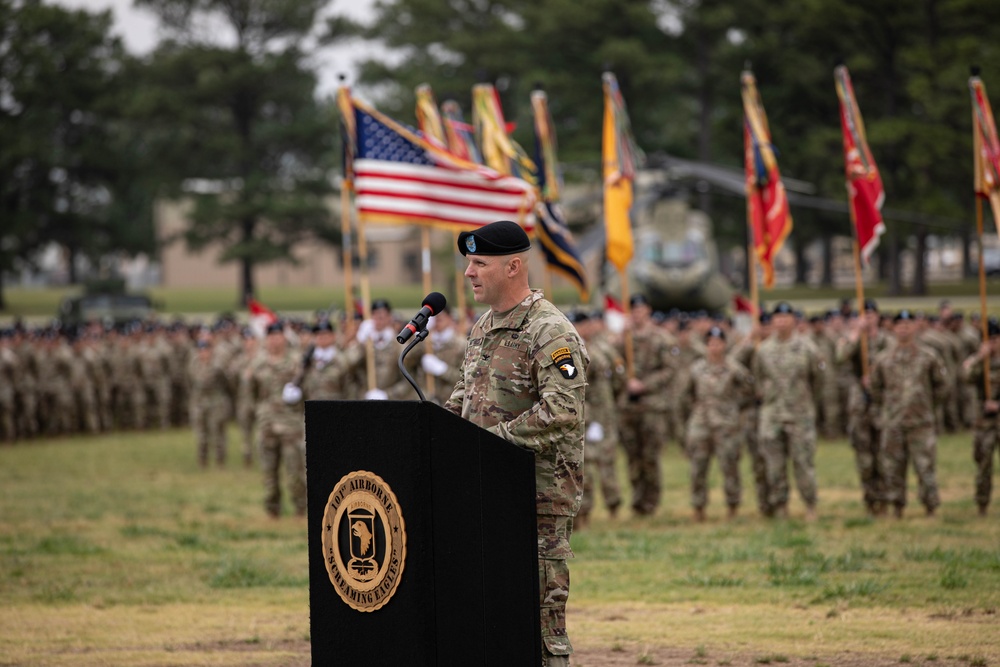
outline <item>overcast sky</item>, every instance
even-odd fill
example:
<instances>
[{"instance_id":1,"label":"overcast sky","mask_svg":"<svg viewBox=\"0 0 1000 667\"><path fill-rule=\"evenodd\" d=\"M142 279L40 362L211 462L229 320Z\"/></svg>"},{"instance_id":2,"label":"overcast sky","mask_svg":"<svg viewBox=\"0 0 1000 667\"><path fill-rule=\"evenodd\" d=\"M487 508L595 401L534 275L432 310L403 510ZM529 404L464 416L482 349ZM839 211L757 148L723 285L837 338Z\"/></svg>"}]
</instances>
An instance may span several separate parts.
<instances>
[{"instance_id":1,"label":"overcast sky","mask_svg":"<svg viewBox=\"0 0 1000 667\"><path fill-rule=\"evenodd\" d=\"M94 12L111 9L115 18L115 31L122 39L127 49L134 54L146 54L154 48L159 39L158 24L154 14L146 10L133 8L133 0L49 0L56 4ZM342 72L347 74L349 83L353 79L357 61L378 54L378 46L363 43L359 40L353 40L350 44L324 49L317 56L317 70L319 78L319 95L331 94L338 85L337 75ZM327 11L345 15L362 22L371 18L374 0L331 0Z\"/></svg>"}]
</instances>

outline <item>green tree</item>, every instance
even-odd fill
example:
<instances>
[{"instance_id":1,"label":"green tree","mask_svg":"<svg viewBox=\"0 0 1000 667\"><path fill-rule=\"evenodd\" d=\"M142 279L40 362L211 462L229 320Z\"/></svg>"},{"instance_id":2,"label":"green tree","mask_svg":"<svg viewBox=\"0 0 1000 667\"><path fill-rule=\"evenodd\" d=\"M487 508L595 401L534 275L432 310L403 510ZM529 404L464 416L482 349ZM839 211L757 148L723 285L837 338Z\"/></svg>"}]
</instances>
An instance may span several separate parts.
<instances>
[{"instance_id":1,"label":"green tree","mask_svg":"<svg viewBox=\"0 0 1000 667\"><path fill-rule=\"evenodd\" d=\"M115 210L116 188L130 185L133 175L123 170L112 147L121 128L120 106L121 74L127 60L119 40L110 34L111 13L92 14L44 4L36 0L0 0L0 147L0 276L0 307L3 307L2 273L29 263L42 244L57 243L64 249L72 282L76 281L77 256L85 255L95 263L113 248L148 249L151 236L135 233ZM122 244L123 233L137 238L132 244Z\"/></svg>"},{"instance_id":2,"label":"green tree","mask_svg":"<svg viewBox=\"0 0 1000 667\"><path fill-rule=\"evenodd\" d=\"M293 260L292 245L329 228L329 211L325 198L332 192L328 172L335 160L334 146L336 127L332 113L315 99L316 77L301 46L313 27L323 0L139 0L139 4L155 11L172 35L150 57L130 112L145 123L145 139L165 195L193 199L186 241L194 249L216 241L224 244L223 261L238 261L241 267L240 304L254 294L254 265L279 260ZM195 180L212 185L208 190L193 190L188 186Z\"/></svg>"}]
</instances>

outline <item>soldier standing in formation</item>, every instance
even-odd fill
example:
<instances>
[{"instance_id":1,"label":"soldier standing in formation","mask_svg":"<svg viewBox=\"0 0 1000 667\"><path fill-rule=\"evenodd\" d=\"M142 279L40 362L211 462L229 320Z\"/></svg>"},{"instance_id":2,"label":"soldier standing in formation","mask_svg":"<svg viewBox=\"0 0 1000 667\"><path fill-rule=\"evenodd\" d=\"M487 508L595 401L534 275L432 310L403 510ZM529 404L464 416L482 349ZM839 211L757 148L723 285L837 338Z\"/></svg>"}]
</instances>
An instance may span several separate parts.
<instances>
[{"instance_id":1,"label":"soldier standing in formation","mask_svg":"<svg viewBox=\"0 0 1000 667\"><path fill-rule=\"evenodd\" d=\"M877 357L872 369L871 389L873 408L878 416L881 431L880 460L885 477L885 501L894 508L895 516L901 518L906 504L906 464L911 461L919 481L919 495L928 516L933 515L940 503L935 474L936 460L936 409L947 397L949 387L945 365L935 353L917 342L917 318L906 309L894 317L895 344Z\"/></svg>"},{"instance_id":2,"label":"soldier standing in formation","mask_svg":"<svg viewBox=\"0 0 1000 667\"><path fill-rule=\"evenodd\" d=\"M196 354L190 359L187 374L190 393L190 419L196 439L198 464L203 468L207 467L210 455L214 454L215 463L221 467L226 461L226 445L225 430L227 418L227 378L224 370L213 357L213 349L211 340L205 339L196 342Z\"/></svg>"},{"instance_id":3,"label":"soldier standing in formation","mask_svg":"<svg viewBox=\"0 0 1000 667\"><path fill-rule=\"evenodd\" d=\"M275 322L267 328L263 354L257 358L250 375L250 395L256 406L259 443L265 490L264 507L269 516L276 518L281 515L281 497L280 473L283 467L287 483L287 490L297 515L304 516L307 508L305 469L304 423L302 415L302 390L293 384L301 369L301 359L289 349L282 322Z\"/></svg>"},{"instance_id":4,"label":"soldier standing in formation","mask_svg":"<svg viewBox=\"0 0 1000 667\"><path fill-rule=\"evenodd\" d=\"M1000 324L992 318L988 323L988 341L984 342L976 354L968 358L963 364L963 377L979 393L981 412L975 423L973 438L973 454L977 469L975 498L980 516L985 516L991 499L993 468L993 459L1000 450ZM984 370L989 363L990 395L985 394Z\"/></svg>"},{"instance_id":5,"label":"soldier standing in formation","mask_svg":"<svg viewBox=\"0 0 1000 667\"><path fill-rule=\"evenodd\" d=\"M588 359L584 344L566 317L537 291L529 288L527 266L529 239L518 224L503 220L459 235L459 251L469 259L465 275L471 283L475 300L490 308L475 324L470 335L461 376L445 408L535 454L539 582L543 667L568 666L572 646L566 631L565 608L569 593L568 558L572 556L570 538L582 495L585 424L584 397Z\"/></svg>"},{"instance_id":6,"label":"soldier standing in formation","mask_svg":"<svg viewBox=\"0 0 1000 667\"><path fill-rule=\"evenodd\" d=\"M675 359L671 352L672 340L666 332L654 324L651 318L651 309L645 297L639 294L631 296L630 303L634 377L629 377L619 400L621 441L627 457L629 478L632 486L632 508L637 517L654 514L659 504L661 492L660 453L666 439L668 408L671 398L667 390L676 373ZM624 358L628 352L620 349L620 355Z\"/></svg>"},{"instance_id":7,"label":"soldier standing in formation","mask_svg":"<svg viewBox=\"0 0 1000 667\"><path fill-rule=\"evenodd\" d=\"M431 349L420 358L421 373L417 380L426 386L426 378L429 374L433 379L434 392L427 397L439 405L444 405L450 396L455 384L460 379L467 341L460 331L449 307L445 307L442 311L434 316L427 327L431 330L429 344Z\"/></svg>"},{"instance_id":8,"label":"soldier standing in formation","mask_svg":"<svg viewBox=\"0 0 1000 667\"><path fill-rule=\"evenodd\" d=\"M600 313L592 317L584 311L577 311L571 315L570 319L585 342L590 358L590 364L587 370L588 385L585 398L585 416L587 427L585 434L584 478L584 490L580 509L575 522L575 528L585 527L593 507L597 489L599 487L611 517L615 517L621 502L621 494L615 469L615 461L619 443L618 436L619 425L614 396L624 384L624 363L613 346L602 337Z\"/></svg>"},{"instance_id":9,"label":"soldier standing in formation","mask_svg":"<svg viewBox=\"0 0 1000 667\"><path fill-rule=\"evenodd\" d=\"M705 509L708 500L707 477L710 460L713 455L717 458L724 480L724 492L729 518L735 518L740 503L741 489L739 466L741 444L739 415L741 407L754 400L754 380L748 370L735 360L726 356L726 335L719 327L712 327L705 336L706 356L693 364L684 391L692 408L687 427L686 449L691 462L691 502L696 522L705 521Z\"/></svg>"},{"instance_id":10,"label":"soldier standing in formation","mask_svg":"<svg viewBox=\"0 0 1000 667\"><path fill-rule=\"evenodd\" d=\"M753 370L761 402L758 431L761 447L766 463L769 496L767 512L769 516L787 516L788 491L787 468L788 458L792 460L797 488L806 508L806 520L814 520L817 500L815 469L816 428L814 395L821 383L825 365L815 347L807 338L795 334L795 313L787 302L779 302L772 313L773 335L760 345L753 360Z\"/></svg>"}]
</instances>

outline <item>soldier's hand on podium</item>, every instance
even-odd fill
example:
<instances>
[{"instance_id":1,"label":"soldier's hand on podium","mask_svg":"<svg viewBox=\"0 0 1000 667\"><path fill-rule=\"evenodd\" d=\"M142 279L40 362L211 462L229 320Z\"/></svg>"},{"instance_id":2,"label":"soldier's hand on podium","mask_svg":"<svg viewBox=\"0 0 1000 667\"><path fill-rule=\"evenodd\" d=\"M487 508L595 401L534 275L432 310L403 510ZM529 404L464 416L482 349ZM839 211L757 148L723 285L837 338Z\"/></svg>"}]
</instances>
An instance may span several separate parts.
<instances>
[{"instance_id":1,"label":"soldier's hand on podium","mask_svg":"<svg viewBox=\"0 0 1000 667\"><path fill-rule=\"evenodd\" d=\"M380 389L377 388L369 390L365 394L365 400L387 400L388 396L386 392Z\"/></svg>"},{"instance_id":2,"label":"soldier's hand on podium","mask_svg":"<svg viewBox=\"0 0 1000 667\"><path fill-rule=\"evenodd\" d=\"M439 377L445 373L449 367L447 363L432 354L425 354L421 360L421 365L424 371L433 376Z\"/></svg>"},{"instance_id":3,"label":"soldier's hand on podium","mask_svg":"<svg viewBox=\"0 0 1000 667\"><path fill-rule=\"evenodd\" d=\"M303 394L301 388L292 383L286 383L283 388L282 393L282 398L283 402L289 405L293 405L302 400Z\"/></svg>"},{"instance_id":4,"label":"soldier's hand on podium","mask_svg":"<svg viewBox=\"0 0 1000 667\"><path fill-rule=\"evenodd\" d=\"M592 422L587 426L586 433L586 440L590 442L599 442L604 439L604 430L602 425L597 422Z\"/></svg>"}]
</instances>

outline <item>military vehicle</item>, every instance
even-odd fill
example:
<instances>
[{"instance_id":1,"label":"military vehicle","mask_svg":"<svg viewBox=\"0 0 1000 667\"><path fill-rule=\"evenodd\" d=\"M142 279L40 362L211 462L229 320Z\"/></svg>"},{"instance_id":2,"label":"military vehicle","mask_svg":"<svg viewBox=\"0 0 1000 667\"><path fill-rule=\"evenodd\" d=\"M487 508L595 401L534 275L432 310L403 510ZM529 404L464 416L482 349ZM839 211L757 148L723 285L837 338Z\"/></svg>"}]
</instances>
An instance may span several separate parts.
<instances>
[{"instance_id":1,"label":"military vehicle","mask_svg":"<svg viewBox=\"0 0 1000 667\"><path fill-rule=\"evenodd\" d=\"M654 310L667 311L674 309L689 311L701 310L721 311L731 304L733 290L719 270L717 249L710 218L701 211L690 208L683 197L668 194L655 197L650 201L637 207L633 230L634 254L628 268L630 293L643 293ZM616 268L607 265L606 288L608 293L617 297L620 293L620 283Z\"/></svg>"},{"instance_id":2,"label":"military vehicle","mask_svg":"<svg viewBox=\"0 0 1000 667\"><path fill-rule=\"evenodd\" d=\"M126 294L124 282L116 279L86 283L84 294L65 298L60 303L57 316L63 326L71 327L90 322L99 322L109 325L116 325L131 321L147 319L154 314L154 306L150 297L143 294Z\"/></svg>"}]
</instances>

